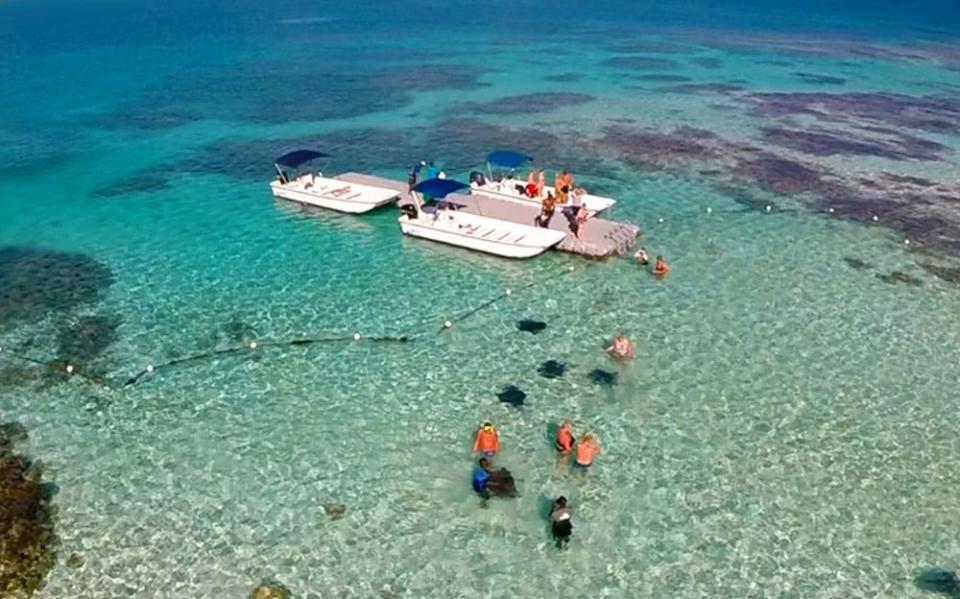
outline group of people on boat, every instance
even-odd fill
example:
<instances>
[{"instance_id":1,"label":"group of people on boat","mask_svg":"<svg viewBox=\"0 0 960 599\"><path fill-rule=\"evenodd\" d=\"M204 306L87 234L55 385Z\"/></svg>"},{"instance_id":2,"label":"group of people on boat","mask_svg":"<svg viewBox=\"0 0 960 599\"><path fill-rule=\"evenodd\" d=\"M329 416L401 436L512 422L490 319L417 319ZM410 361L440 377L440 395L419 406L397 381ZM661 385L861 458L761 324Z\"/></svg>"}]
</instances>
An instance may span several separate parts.
<instances>
[{"instance_id":1,"label":"group of people on boat","mask_svg":"<svg viewBox=\"0 0 960 599\"><path fill-rule=\"evenodd\" d=\"M491 421L484 421L475 434L472 453L480 456L473 473L472 489L485 500L491 497L515 497L517 493L514 478L506 468L494 468L493 459L499 455L501 448L499 434ZM585 472L590 468L596 456L603 452L599 437L591 432L587 432L578 441L574 435L572 422L565 419L555 432L554 446L562 461L574 455L573 467L576 471ZM569 542L573 529L571 509L565 496L561 495L552 500L550 517L551 533L558 548L562 548Z\"/></svg>"}]
</instances>

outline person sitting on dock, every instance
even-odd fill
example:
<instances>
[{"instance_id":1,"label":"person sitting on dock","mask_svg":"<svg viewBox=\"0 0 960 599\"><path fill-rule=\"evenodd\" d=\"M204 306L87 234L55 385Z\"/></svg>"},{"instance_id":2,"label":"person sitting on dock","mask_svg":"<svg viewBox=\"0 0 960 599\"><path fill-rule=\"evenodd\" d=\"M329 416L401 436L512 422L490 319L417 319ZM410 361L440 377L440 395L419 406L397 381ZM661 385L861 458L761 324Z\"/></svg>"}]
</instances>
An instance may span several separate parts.
<instances>
[{"instance_id":1,"label":"person sitting on dock","mask_svg":"<svg viewBox=\"0 0 960 599\"><path fill-rule=\"evenodd\" d=\"M641 265L645 266L649 264L649 258L647 253L644 247L640 247L634 255L634 256L638 261Z\"/></svg>"},{"instance_id":2,"label":"person sitting on dock","mask_svg":"<svg viewBox=\"0 0 960 599\"><path fill-rule=\"evenodd\" d=\"M633 358L635 354L633 344L625 334L621 333L614 337L611 343L606 349L606 351L615 357L620 359Z\"/></svg>"},{"instance_id":3,"label":"person sitting on dock","mask_svg":"<svg viewBox=\"0 0 960 599\"><path fill-rule=\"evenodd\" d=\"M659 254L656 258L655 264L653 270L653 275L660 277L666 277L670 272L670 268L666 261Z\"/></svg>"},{"instance_id":4,"label":"person sitting on dock","mask_svg":"<svg viewBox=\"0 0 960 599\"><path fill-rule=\"evenodd\" d=\"M552 193L548 192L546 197L542 202L541 211L535 220L537 225L543 228L548 228L555 211L556 200Z\"/></svg>"},{"instance_id":5,"label":"person sitting on dock","mask_svg":"<svg viewBox=\"0 0 960 599\"><path fill-rule=\"evenodd\" d=\"M582 240L585 224L589 217L589 212L585 205L581 204L577 209L575 218L576 228L575 235L578 240Z\"/></svg>"},{"instance_id":6,"label":"person sitting on dock","mask_svg":"<svg viewBox=\"0 0 960 599\"><path fill-rule=\"evenodd\" d=\"M537 184L537 197L543 197L544 192L545 188L545 173L544 169L539 169L538 173Z\"/></svg>"}]
</instances>

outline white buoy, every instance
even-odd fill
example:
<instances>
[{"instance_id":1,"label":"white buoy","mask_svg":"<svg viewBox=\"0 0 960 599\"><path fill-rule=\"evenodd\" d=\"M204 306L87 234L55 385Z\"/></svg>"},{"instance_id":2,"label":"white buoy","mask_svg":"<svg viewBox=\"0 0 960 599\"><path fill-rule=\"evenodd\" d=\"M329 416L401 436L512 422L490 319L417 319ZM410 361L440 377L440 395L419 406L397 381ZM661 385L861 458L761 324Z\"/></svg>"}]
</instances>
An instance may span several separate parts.
<instances>
[{"instance_id":1,"label":"white buoy","mask_svg":"<svg viewBox=\"0 0 960 599\"><path fill-rule=\"evenodd\" d=\"M257 345L256 341L251 341L249 344L249 348L252 349L256 349Z\"/></svg>"},{"instance_id":2,"label":"white buoy","mask_svg":"<svg viewBox=\"0 0 960 599\"><path fill-rule=\"evenodd\" d=\"M664 223L664 219L663 218L659 218L658 221L659 224L663 224Z\"/></svg>"},{"instance_id":3,"label":"white buoy","mask_svg":"<svg viewBox=\"0 0 960 599\"><path fill-rule=\"evenodd\" d=\"M74 369L73 365L67 364L65 369L68 374L69 374L73 373Z\"/></svg>"},{"instance_id":4,"label":"white buoy","mask_svg":"<svg viewBox=\"0 0 960 599\"><path fill-rule=\"evenodd\" d=\"M505 295L508 296L510 296L512 293L511 289L506 289L505 291Z\"/></svg>"},{"instance_id":5,"label":"white buoy","mask_svg":"<svg viewBox=\"0 0 960 599\"><path fill-rule=\"evenodd\" d=\"M905 239L904 242L905 245L910 245L911 241L909 239Z\"/></svg>"},{"instance_id":6,"label":"white buoy","mask_svg":"<svg viewBox=\"0 0 960 599\"><path fill-rule=\"evenodd\" d=\"M152 373L154 370L154 366L149 364L146 367L146 372L148 373Z\"/></svg>"},{"instance_id":7,"label":"white buoy","mask_svg":"<svg viewBox=\"0 0 960 599\"><path fill-rule=\"evenodd\" d=\"M879 217L876 215L875 214L872 218L872 219L874 222L878 222L879 221Z\"/></svg>"},{"instance_id":8,"label":"white buoy","mask_svg":"<svg viewBox=\"0 0 960 599\"><path fill-rule=\"evenodd\" d=\"M0 352L4 351L3 350L2 346L1 348L0 346Z\"/></svg>"},{"instance_id":9,"label":"white buoy","mask_svg":"<svg viewBox=\"0 0 960 599\"><path fill-rule=\"evenodd\" d=\"M570 267L569 265L569 271L572 272L575 270L575 266L571 265Z\"/></svg>"},{"instance_id":10,"label":"white buoy","mask_svg":"<svg viewBox=\"0 0 960 599\"><path fill-rule=\"evenodd\" d=\"M444 328L451 328L452 326L452 322L448 320L443 323Z\"/></svg>"},{"instance_id":11,"label":"white buoy","mask_svg":"<svg viewBox=\"0 0 960 599\"><path fill-rule=\"evenodd\" d=\"M829 208L828 212L832 214L833 213L835 212L834 208L830 207L832 208Z\"/></svg>"},{"instance_id":12,"label":"white buoy","mask_svg":"<svg viewBox=\"0 0 960 599\"><path fill-rule=\"evenodd\" d=\"M353 338L353 340L358 341L361 339L361 335L358 333L354 333Z\"/></svg>"},{"instance_id":13,"label":"white buoy","mask_svg":"<svg viewBox=\"0 0 960 599\"><path fill-rule=\"evenodd\" d=\"M707 207L706 209L706 213L709 214L713 213L712 212L712 208L711 207Z\"/></svg>"},{"instance_id":14,"label":"white buoy","mask_svg":"<svg viewBox=\"0 0 960 599\"><path fill-rule=\"evenodd\" d=\"M771 212L772 208L770 205L766 205L765 210L767 213Z\"/></svg>"}]
</instances>

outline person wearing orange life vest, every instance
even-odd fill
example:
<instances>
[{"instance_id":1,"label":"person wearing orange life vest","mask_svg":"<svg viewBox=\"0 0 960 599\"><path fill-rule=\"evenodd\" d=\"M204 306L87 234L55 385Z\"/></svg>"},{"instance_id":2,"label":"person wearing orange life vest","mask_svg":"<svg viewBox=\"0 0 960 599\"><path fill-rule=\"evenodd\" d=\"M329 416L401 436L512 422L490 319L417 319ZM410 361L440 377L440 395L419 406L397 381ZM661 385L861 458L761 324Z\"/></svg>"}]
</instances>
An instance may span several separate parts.
<instances>
[{"instance_id":1,"label":"person wearing orange life vest","mask_svg":"<svg viewBox=\"0 0 960 599\"><path fill-rule=\"evenodd\" d=\"M670 272L670 268L667 263L659 254L656 258L655 265L653 269L653 275L660 277L666 277Z\"/></svg>"},{"instance_id":2,"label":"person wearing orange life vest","mask_svg":"<svg viewBox=\"0 0 960 599\"><path fill-rule=\"evenodd\" d=\"M572 452L575 442L575 438L572 431L572 423L568 420L564 420L563 422L556 432L555 447L562 456L568 456Z\"/></svg>"},{"instance_id":3,"label":"person wearing orange life vest","mask_svg":"<svg viewBox=\"0 0 960 599\"><path fill-rule=\"evenodd\" d=\"M595 434L588 432L583 435L576 447L576 454L575 467L585 471L591 466L595 456L600 454L602 450L599 439Z\"/></svg>"},{"instance_id":4,"label":"person wearing orange life vest","mask_svg":"<svg viewBox=\"0 0 960 599\"><path fill-rule=\"evenodd\" d=\"M490 421L484 421L476 434L472 450L473 453L481 453L488 458L498 455L500 451L500 446L499 435L494 426Z\"/></svg>"}]
</instances>

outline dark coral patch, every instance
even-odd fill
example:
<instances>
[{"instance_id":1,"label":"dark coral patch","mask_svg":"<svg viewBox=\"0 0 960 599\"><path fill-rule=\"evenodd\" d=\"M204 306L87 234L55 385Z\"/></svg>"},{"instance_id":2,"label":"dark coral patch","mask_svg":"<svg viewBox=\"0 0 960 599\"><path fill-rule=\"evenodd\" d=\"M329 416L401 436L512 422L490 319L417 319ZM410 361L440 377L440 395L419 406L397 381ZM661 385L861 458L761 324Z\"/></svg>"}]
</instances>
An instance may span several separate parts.
<instances>
[{"instance_id":1,"label":"dark coral patch","mask_svg":"<svg viewBox=\"0 0 960 599\"><path fill-rule=\"evenodd\" d=\"M598 141L601 145L614 150L619 157L633 166L647 170L658 170L666 167L677 166L693 161L703 161L719 158L721 153L714 143L717 139L716 135L709 131L690 127L681 127L669 132L664 132L620 126L611 126L604 129L604 136Z\"/></svg>"},{"instance_id":2,"label":"dark coral patch","mask_svg":"<svg viewBox=\"0 0 960 599\"><path fill-rule=\"evenodd\" d=\"M960 133L960 98L951 98L931 96L912 96L888 93L753 93L746 97L756 113L766 117L807 116L831 123L857 121L870 122L886 126L903 127L937 133Z\"/></svg>"},{"instance_id":3,"label":"dark coral patch","mask_svg":"<svg viewBox=\"0 0 960 599\"><path fill-rule=\"evenodd\" d=\"M938 265L930 263L920 263L920 266L927 271L944 281L955 284L960 285L960 267L954 267Z\"/></svg>"},{"instance_id":4,"label":"dark coral patch","mask_svg":"<svg viewBox=\"0 0 960 599\"><path fill-rule=\"evenodd\" d=\"M570 83L579 81L582 77L582 75L578 73L570 72L565 73L550 75L544 77L544 80L552 82L563 83Z\"/></svg>"},{"instance_id":5,"label":"dark coral patch","mask_svg":"<svg viewBox=\"0 0 960 599\"><path fill-rule=\"evenodd\" d=\"M900 134L893 138L866 137L837 131L829 131L821 129L805 130L792 129L784 127L764 127L762 131L762 138L768 143L791 149L815 156L852 155L874 156L894 160L941 160L949 150L945 145L904 134Z\"/></svg>"},{"instance_id":6,"label":"dark coral patch","mask_svg":"<svg viewBox=\"0 0 960 599\"><path fill-rule=\"evenodd\" d=\"M689 60L693 63L702 67L710 69L720 69L723 65L723 61L717 58L711 57L696 57Z\"/></svg>"},{"instance_id":7,"label":"dark coral patch","mask_svg":"<svg viewBox=\"0 0 960 599\"><path fill-rule=\"evenodd\" d=\"M595 101L594 97L586 94L570 92L540 92L513 96L509 96L482 103L467 103L459 105L456 110L465 110L478 113L499 115L508 114L527 114L547 112L563 107L580 105Z\"/></svg>"},{"instance_id":8,"label":"dark coral patch","mask_svg":"<svg viewBox=\"0 0 960 599\"><path fill-rule=\"evenodd\" d=\"M653 73L649 74L635 75L630 77L630 79L638 81L654 83L684 83L692 81L692 79L686 76L670 74Z\"/></svg>"},{"instance_id":9,"label":"dark coral patch","mask_svg":"<svg viewBox=\"0 0 960 599\"><path fill-rule=\"evenodd\" d=\"M678 68L679 66L676 62L667 59L642 56L621 56L607 59L603 64L607 66L624 69L641 71L656 70L669 70Z\"/></svg>"},{"instance_id":10,"label":"dark coral patch","mask_svg":"<svg viewBox=\"0 0 960 599\"><path fill-rule=\"evenodd\" d=\"M738 93L746 89L743 85L731 83L689 83L657 88L657 91L679 94L706 94L729 95Z\"/></svg>"},{"instance_id":11,"label":"dark coral patch","mask_svg":"<svg viewBox=\"0 0 960 599\"><path fill-rule=\"evenodd\" d=\"M115 182L111 184L96 190L95 194L101 197L110 198L144 194L167 190L172 187L168 179L159 173L148 170L135 175Z\"/></svg>"},{"instance_id":12,"label":"dark coral patch","mask_svg":"<svg viewBox=\"0 0 960 599\"><path fill-rule=\"evenodd\" d=\"M50 489L41 482L42 470L37 462L33 463L14 452L15 439L10 439L0 431L0 595L7 597L31 596L41 585L44 578L54 565L57 541L54 533L53 508L49 503Z\"/></svg>"},{"instance_id":13,"label":"dark coral patch","mask_svg":"<svg viewBox=\"0 0 960 599\"><path fill-rule=\"evenodd\" d=\"M113 282L113 274L109 268L86 255L45 250L16 246L0 247L0 326L15 323L36 321L51 312L61 312L99 300Z\"/></svg>"},{"instance_id":14,"label":"dark coral patch","mask_svg":"<svg viewBox=\"0 0 960 599\"><path fill-rule=\"evenodd\" d=\"M519 407L523 405L527 394L514 385L506 385L497 395L500 402L509 404L514 407Z\"/></svg>"},{"instance_id":15,"label":"dark coral patch","mask_svg":"<svg viewBox=\"0 0 960 599\"><path fill-rule=\"evenodd\" d=\"M791 160L766 152L762 152L757 155L741 161L734 169L734 174L754 182L764 190L785 195L791 195L801 193L810 193L826 196L832 195L832 191L839 189L837 185L828 180L824 173L812 166Z\"/></svg>"},{"instance_id":16,"label":"dark coral patch","mask_svg":"<svg viewBox=\"0 0 960 599\"><path fill-rule=\"evenodd\" d=\"M848 82L846 78L834 76L813 73L803 72L794 72L790 75L806 83L814 85L842 85Z\"/></svg>"},{"instance_id":17,"label":"dark coral patch","mask_svg":"<svg viewBox=\"0 0 960 599\"><path fill-rule=\"evenodd\" d=\"M120 317L113 315L107 316L98 315L80 317L76 322L59 331L57 339L57 354L60 360L74 365L87 363L95 359L115 341L117 336L117 330L123 321Z\"/></svg>"}]
</instances>

